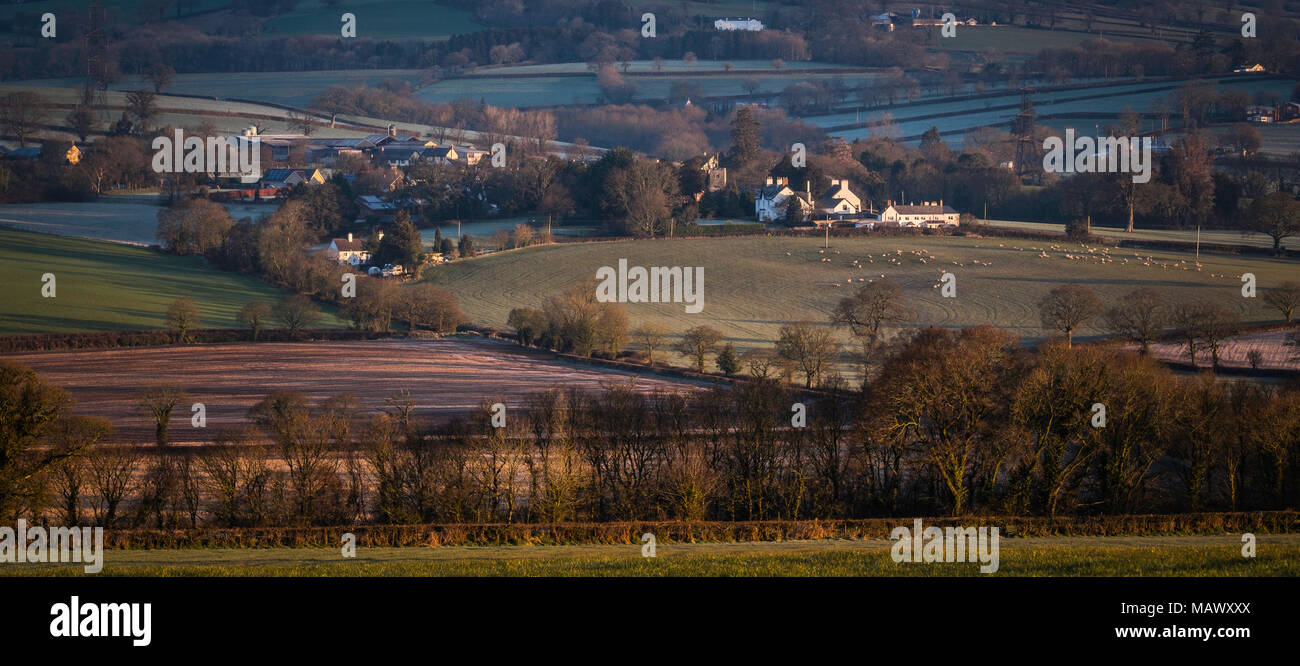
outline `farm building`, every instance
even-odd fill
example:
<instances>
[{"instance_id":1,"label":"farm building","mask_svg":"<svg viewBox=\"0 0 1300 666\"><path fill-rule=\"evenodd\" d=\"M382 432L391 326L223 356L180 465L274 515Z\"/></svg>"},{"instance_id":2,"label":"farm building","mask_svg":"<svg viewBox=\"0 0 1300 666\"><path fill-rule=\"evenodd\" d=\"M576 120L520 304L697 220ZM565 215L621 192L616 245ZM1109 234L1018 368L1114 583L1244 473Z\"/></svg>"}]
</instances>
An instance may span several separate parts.
<instances>
[{"instance_id":1,"label":"farm building","mask_svg":"<svg viewBox=\"0 0 1300 666\"><path fill-rule=\"evenodd\" d=\"M935 228L946 225L957 226L960 222L960 216L958 212L946 205L941 200L937 202L924 202L920 204L903 205L890 201L887 206L880 214L879 219L881 223L895 224L901 227L918 227Z\"/></svg>"}]
</instances>

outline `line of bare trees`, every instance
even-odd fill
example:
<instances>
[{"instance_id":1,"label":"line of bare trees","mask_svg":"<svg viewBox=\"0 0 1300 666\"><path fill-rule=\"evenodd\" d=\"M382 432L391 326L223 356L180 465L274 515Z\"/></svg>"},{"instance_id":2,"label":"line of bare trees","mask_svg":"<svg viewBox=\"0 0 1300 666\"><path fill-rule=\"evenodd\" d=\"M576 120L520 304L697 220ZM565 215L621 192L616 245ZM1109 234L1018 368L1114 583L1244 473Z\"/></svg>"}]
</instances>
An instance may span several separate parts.
<instances>
[{"instance_id":1,"label":"line of bare trees","mask_svg":"<svg viewBox=\"0 0 1300 666\"><path fill-rule=\"evenodd\" d=\"M1296 508L1300 503L1300 392L1293 387L1177 375L1149 358L1088 346L1051 345L1027 351L1007 332L985 327L955 331L927 327L899 337L877 352L881 370L859 391L824 391L813 395L772 378L687 394L639 392L625 385L594 392L554 389L509 404L503 414L486 403L468 417L437 423L419 417L417 397L401 392L367 412L347 394L313 404L297 393L272 393L250 410L248 425L204 447L105 447L112 429L105 422L70 415L66 395L26 369L10 364L2 368L0 504L5 520L19 515L71 522L90 519L116 526L166 527L441 522L542 522L671 519L747 520L956 514L1059 515Z\"/></svg>"}]
</instances>

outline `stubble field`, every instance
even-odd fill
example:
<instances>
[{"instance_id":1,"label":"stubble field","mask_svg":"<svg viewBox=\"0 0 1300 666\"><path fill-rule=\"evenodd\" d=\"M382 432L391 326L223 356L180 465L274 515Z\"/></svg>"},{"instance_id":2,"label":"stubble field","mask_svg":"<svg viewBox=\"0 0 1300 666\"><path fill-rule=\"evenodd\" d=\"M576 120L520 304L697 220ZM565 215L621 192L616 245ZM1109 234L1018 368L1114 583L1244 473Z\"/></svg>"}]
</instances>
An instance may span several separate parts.
<instances>
[{"instance_id":1,"label":"stubble field","mask_svg":"<svg viewBox=\"0 0 1300 666\"><path fill-rule=\"evenodd\" d=\"M364 416L385 408L387 397L405 389L415 402L417 417L443 418L467 413L486 400L504 399L507 405L549 388L597 390L608 384L633 383L638 390L682 390L701 385L555 361L544 354L525 351L512 343L466 337L424 341L370 341L348 342L222 344L15 354L0 357L32 367L47 380L66 389L76 401L75 412L109 419L117 429L115 441L144 444L153 442L153 423L137 408L134 396L142 388L159 381L183 387L191 397L174 414L169 435L174 442L192 443L210 442L218 431L244 426L249 408L275 390L303 392L312 402L346 393L353 394ZM202 430L190 427L190 402L204 402L208 427Z\"/></svg>"}]
</instances>

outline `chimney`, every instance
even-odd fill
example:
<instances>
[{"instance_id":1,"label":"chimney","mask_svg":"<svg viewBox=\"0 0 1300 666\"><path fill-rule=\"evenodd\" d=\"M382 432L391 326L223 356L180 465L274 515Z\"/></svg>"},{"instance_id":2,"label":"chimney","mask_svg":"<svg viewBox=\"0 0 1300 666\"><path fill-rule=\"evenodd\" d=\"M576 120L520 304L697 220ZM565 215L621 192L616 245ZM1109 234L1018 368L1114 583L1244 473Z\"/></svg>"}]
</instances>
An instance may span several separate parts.
<instances>
[{"instance_id":1,"label":"chimney","mask_svg":"<svg viewBox=\"0 0 1300 666\"><path fill-rule=\"evenodd\" d=\"M347 235L347 241L352 243L353 239L353 233L349 232Z\"/></svg>"},{"instance_id":2,"label":"chimney","mask_svg":"<svg viewBox=\"0 0 1300 666\"><path fill-rule=\"evenodd\" d=\"M397 129L395 125L390 123L387 129L389 137L396 137Z\"/></svg>"}]
</instances>

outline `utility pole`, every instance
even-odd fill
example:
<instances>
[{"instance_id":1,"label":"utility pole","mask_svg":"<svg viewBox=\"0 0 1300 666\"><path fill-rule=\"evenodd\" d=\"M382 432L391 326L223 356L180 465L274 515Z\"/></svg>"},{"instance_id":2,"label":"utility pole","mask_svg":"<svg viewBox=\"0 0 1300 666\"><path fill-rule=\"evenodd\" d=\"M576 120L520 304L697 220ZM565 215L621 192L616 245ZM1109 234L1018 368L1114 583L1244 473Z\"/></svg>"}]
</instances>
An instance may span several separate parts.
<instances>
[{"instance_id":1,"label":"utility pole","mask_svg":"<svg viewBox=\"0 0 1300 666\"><path fill-rule=\"evenodd\" d=\"M1195 254L1196 260L1199 266L1199 250L1201 230L1201 226L1198 222L1196 242L1196 250Z\"/></svg>"}]
</instances>

